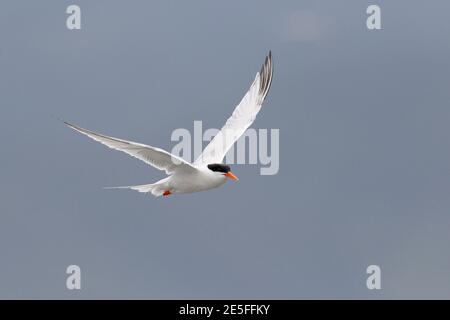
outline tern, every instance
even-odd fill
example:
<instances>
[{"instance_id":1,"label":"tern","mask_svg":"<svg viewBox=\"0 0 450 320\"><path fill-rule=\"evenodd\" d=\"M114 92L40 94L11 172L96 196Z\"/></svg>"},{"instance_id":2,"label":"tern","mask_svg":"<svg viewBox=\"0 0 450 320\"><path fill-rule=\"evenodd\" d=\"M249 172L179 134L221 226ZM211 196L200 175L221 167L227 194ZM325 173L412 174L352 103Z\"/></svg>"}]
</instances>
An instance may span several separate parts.
<instances>
[{"instance_id":1,"label":"tern","mask_svg":"<svg viewBox=\"0 0 450 320\"><path fill-rule=\"evenodd\" d=\"M235 109L231 116L222 128L194 162L190 163L162 149L139 143L111 137L88 130L64 121L67 126L84 135L113 149L124 152L160 170L164 170L169 176L152 184L129 186L115 187L111 189L131 189L143 193L147 193L157 196L167 196L174 194L192 193L216 188L224 184L228 178L234 180L239 180L231 171L229 166L223 163L226 153L254 121L256 116L260 110L272 83L273 71L272 55L270 50L261 68L247 92Z\"/></svg>"}]
</instances>

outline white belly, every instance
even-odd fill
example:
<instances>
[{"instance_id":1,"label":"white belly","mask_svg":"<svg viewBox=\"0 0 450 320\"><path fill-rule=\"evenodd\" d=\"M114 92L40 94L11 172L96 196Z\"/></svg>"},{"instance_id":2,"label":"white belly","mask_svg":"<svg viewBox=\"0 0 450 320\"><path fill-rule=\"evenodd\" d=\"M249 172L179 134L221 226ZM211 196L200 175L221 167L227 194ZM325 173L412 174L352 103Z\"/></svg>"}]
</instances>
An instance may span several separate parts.
<instances>
[{"instance_id":1,"label":"white belly","mask_svg":"<svg viewBox=\"0 0 450 320\"><path fill-rule=\"evenodd\" d=\"M219 187L225 183L227 178L225 176L207 172L203 171L199 171L195 173L185 174L173 174L168 181L169 190L174 193L189 193L201 191Z\"/></svg>"}]
</instances>

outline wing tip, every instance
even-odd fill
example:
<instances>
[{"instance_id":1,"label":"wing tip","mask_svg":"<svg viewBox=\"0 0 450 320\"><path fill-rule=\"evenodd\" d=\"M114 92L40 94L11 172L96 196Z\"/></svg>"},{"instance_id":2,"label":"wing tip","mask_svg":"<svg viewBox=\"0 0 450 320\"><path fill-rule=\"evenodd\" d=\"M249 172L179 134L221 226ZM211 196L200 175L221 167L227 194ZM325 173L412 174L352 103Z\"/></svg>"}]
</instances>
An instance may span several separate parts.
<instances>
[{"instance_id":1,"label":"wing tip","mask_svg":"<svg viewBox=\"0 0 450 320\"><path fill-rule=\"evenodd\" d=\"M260 103L261 105L264 101L268 93L271 86L273 75L273 69L272 52L270 49L269 52L265 59L260 71L260 86L259 90L260 98Z\"/></svg>"},{"instance_id":2,"label":"wing tip","mask_svg":"<svg viewBox=\"0 0 450 320\"><path fill-rule=\"evenodd\" d=\"M68 122L64 120L58 118L58 120L62 122L62 123L70 128L74 129L75 130L79 131L80 128L75 125Z\"/></svg>"},{"instance_id":3,"label":"wing tip","mask_svg":"<svg viewBox=\"0 0 450 320\"><path fill-rule=\"evenodd\" d=\"M75 126L70 123L66 121L63 121L62 119L63 124L64 124L69 127L73 128Z\"/></svg>"}]
</instances>

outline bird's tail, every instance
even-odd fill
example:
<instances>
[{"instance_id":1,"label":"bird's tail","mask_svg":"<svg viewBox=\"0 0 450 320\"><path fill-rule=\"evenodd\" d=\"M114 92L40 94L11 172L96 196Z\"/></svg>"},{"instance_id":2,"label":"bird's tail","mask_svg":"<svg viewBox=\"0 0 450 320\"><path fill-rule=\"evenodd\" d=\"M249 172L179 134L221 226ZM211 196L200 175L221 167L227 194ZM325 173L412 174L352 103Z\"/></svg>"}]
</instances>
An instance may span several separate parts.
<instances>
[{"instance_id":1,"label":"bird's tail","mask_svg":"<svg viewBox=\"0 0 450 320\"><path fill-rule=\"evenodd\" d=\"M150 193L155 196L157 197L162 196L165 190L163 184L159 182L152 184L139 185L131 186L107 187L103 188L104 189L129 189L137 191L143 193Z\"/></svg>"}]
</instances>

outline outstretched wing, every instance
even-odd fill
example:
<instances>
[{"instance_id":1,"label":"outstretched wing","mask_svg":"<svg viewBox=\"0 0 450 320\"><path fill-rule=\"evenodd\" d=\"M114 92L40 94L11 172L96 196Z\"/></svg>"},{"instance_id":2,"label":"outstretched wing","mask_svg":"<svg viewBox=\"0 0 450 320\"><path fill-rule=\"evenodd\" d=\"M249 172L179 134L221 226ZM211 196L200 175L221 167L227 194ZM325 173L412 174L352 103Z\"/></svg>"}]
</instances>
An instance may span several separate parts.
<instances>
[{"instance_id":1,"label":"outstretched wing","mask_svg":"<svg viewBox=\"0 0 450 320\"><path fill-rule=\"evenodd\" d=\"M127 153L129 155L141 160L154 167L161 170L165 170L167 174L172 174L179 169L189 171L197 169L187 162L179 157L175 156L164 150L143 144L111 137L90 131L69 123L63 122L69 127L113 149Z\"/></svg>"},{"instance_id":2,"label":"outstretched wing","mask_svg":"<svg viewBox=\"0 0 450 320\"><path fill-rule=\"evenodd\" d=\"M250 88L225 124L220 131L207 146L199 157L194 163L194 165L217 163L221 163L227 152L253 122L256 116L260 110L270 88L272 82L273 70L272 56L270 50L261 69L257 74Z\"/></svg>"}]
</instances>

